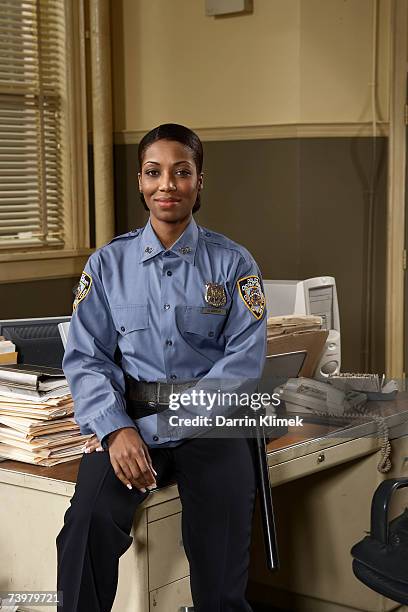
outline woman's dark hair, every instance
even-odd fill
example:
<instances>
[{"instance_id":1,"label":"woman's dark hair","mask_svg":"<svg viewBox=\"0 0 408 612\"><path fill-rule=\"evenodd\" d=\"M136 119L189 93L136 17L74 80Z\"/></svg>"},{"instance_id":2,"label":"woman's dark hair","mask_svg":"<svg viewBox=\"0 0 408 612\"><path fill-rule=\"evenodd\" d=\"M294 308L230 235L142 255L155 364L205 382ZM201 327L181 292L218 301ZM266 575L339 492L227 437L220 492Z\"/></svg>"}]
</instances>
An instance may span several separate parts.
<instances>
[{"instance_id":1,"label":"woman's dark hair","mask_svg":"<svg viewBox=\"0 0 408 612\"><path fill-rule=\"evenodd\" d=\"M187 147L191 150L198 174L201 174L203 163L203 149L201 141L197 135L192 130L182 125L170 123L158 126L147 133L140 142L138 148L138 157L140 172L142 167L142 162L146 149L156 141L161 140L177 141ZM191 213L197 212L201 206L200 193L198 192L196 201ZM149 210L146 204L143 194L141 192L140 197L145 210Z\"/></svg>"}]
</instances>

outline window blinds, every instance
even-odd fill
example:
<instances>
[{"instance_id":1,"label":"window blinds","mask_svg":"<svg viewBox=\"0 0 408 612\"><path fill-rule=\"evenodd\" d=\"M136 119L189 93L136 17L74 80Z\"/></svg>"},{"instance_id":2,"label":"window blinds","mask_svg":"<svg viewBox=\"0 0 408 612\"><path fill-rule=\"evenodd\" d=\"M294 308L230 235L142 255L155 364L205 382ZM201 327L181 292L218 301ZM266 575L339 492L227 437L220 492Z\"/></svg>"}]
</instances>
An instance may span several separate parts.
<instances>
[{"instance_id":1,"label":"window blinds","mask_svg":"<svg viewBox=\"0 0 408 612\"><path fill-rule=\"evenodd\" d=\"M63 199L62 144L61 140L62 124L62 94L64 67L64 13L63 0L0 0L0 249L36 246L61 246L63 242Z\"/></svg>"}]
</instances>

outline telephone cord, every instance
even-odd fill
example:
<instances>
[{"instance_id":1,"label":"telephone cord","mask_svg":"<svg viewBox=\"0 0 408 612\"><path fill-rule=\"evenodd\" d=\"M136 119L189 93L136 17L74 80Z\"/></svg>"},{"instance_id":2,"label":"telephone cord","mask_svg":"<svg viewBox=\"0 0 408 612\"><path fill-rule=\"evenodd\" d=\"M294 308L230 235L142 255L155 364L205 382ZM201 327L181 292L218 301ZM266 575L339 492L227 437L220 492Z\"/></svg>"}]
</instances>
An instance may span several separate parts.
<instances>
[{"instance_id":1,"label":"telephone cord","mask_svg":"<svg viewBox=\"0 0 408 612\"><path fill-rule=\"evenodd\" d=\"M376 422L379 438L381 439L380 458L377 468L379 472L384 474L390 472L392 465L391 458L390 458L392 450L391 444L389 438L389 430L384 417L377 414L372 414L367 411L367 404L361 408L361 414L365 416L370 416Z\"/></svg>"},{"instance_id":2,"label":"telephone cord","mask_svg":"<svg viewBox=\"0 0 408 612\"><path fill-rule=\"evenodd\" d=\"M390 472L392 465L391 458L390 458L392 450L391 444L389 438L389 430L384 417L377 414L373 414L367 410L367 403L363 406L356 410L345 411L344 416L354 416L363 417L369 416L376 423L378 435L381 440L380 453L380 459L377 465L377 469L379 472L384 474ZM338 414L327 412L327 416L338 417ZM320 415L323 413L316 411L312 411L316 414Z\"/></svg>"}]
</instances>

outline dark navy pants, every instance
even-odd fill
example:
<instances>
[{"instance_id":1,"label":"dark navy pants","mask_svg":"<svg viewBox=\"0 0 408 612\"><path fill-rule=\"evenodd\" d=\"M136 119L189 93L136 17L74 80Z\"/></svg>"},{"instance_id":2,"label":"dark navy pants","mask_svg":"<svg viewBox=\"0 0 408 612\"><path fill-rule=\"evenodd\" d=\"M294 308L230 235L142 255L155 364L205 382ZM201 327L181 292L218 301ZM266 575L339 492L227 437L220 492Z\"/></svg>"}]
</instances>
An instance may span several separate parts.
<instances>
[{"instance_id":1,"label":"dark navy pants","mask_svg":"<svg viewBox=\"0 0 408 612\"><path fill-rule=\"evenodd\" d=\"M183 543L190 567L190 580L195 612L252 612L245 596L248 573L250 540L256 485L253 455L253 441L243 438L194 438L186 441L174 448L150 449L159 488L172 480L177 480L182 506L182 527ZM136 507L150 494L127 489L115 475L110 462L109 453L105 451L86 454L82 457L75 492L65 516L64 525L57 538L58 568L58 590L63 591L63 612L108 612L112 607L117 587L119 558L131 544L130 532Z\"/></svg>"}]
</instances>

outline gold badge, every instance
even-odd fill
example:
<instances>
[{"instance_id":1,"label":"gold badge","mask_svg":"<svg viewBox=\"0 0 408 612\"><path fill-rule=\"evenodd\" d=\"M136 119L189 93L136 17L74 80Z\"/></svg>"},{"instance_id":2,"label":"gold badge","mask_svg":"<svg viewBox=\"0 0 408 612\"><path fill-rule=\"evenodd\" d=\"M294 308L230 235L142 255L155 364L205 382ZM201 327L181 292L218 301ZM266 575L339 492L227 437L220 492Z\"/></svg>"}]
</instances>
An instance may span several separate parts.
<instances>
[{"instance_id":1,"label":"gold badge","mask_svg":"<svg viewBox=\"0 0 408 612\"><path fill-rule=\"evenodd\" d=\"M73 311L75 311L78 305L88 294L91 288L92 283L92 279L90 275L83 271L76 291L75 298L73 305Z\"/></svg>"},{"instance_id":2,"label":"gold badge","mask_svg":"<svg viewBox=\"0 0 408 612\"><path fill-rule=\"evenodd\" d=\"M237 283L240 295L242 299L247 307L255 317L257 320L261 319L264 313L266 304L259 277L254 275L244 277L238 280Z\"/></svg>"},{"instance_id":3,"label":"gold badge","mask_svg":"<svg viewBox=\"0 0 408 612\"><path fill-rule=\"evenodd\" d=\"M206 289L204 298L207 304L212 305L210 306L220 307L225 305L227 300L225 290L223 286L219 284L215 283L208 282L205 286Z\"/></svg>"}]
</instances>

